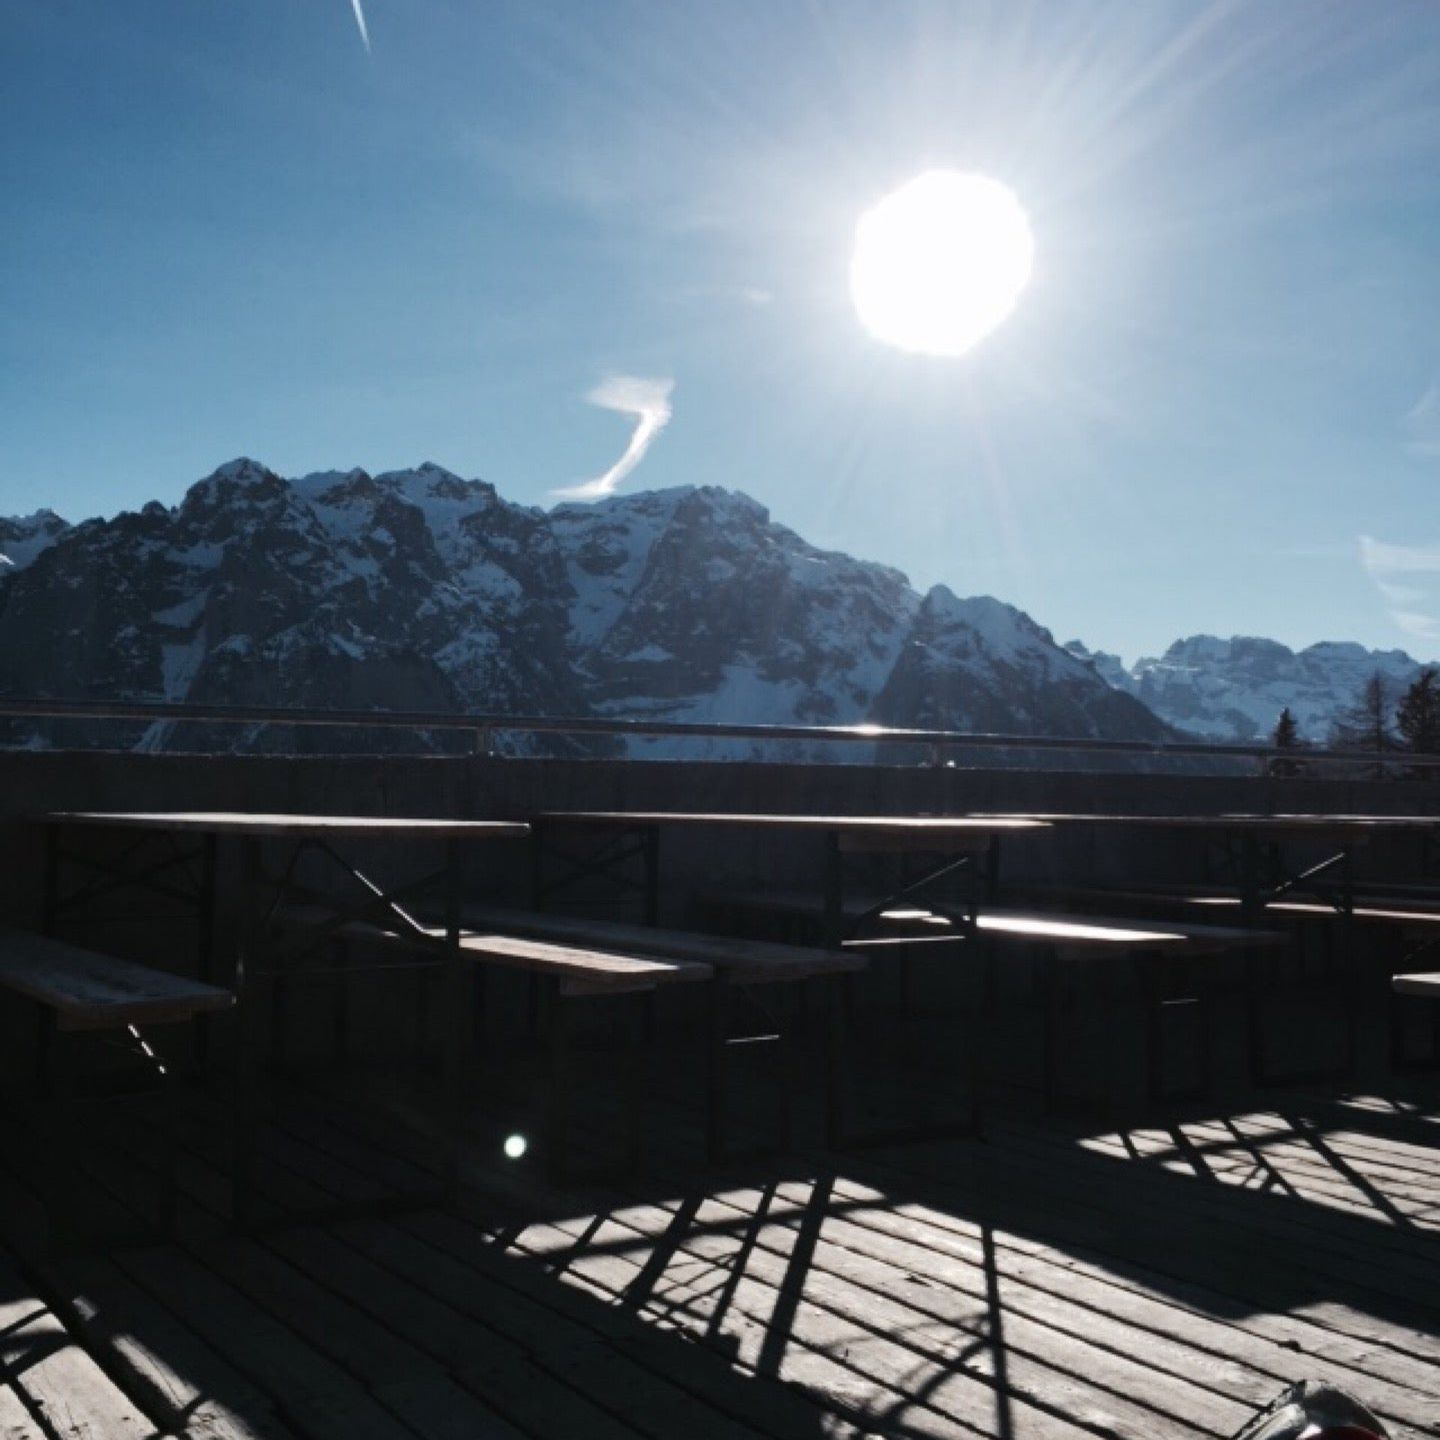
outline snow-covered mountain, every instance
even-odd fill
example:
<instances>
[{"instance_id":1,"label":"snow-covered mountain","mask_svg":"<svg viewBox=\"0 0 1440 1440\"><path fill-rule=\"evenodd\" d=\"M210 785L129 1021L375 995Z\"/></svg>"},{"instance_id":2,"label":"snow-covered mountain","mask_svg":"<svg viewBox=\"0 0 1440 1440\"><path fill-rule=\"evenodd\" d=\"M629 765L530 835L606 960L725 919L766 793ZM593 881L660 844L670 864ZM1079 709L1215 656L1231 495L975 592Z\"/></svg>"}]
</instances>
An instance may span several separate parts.
<instances>
[{"instance_id":1,"label":"snow-covered mountain","mask_svg":"<svg viewBox=\"0 0 1440 1440\"><path fill-rule=\"evenodd\" d=\"M244 458L200 481L174 509L159 505L66 528L62 522L19 521L8 544L23 555L0 580L0 695L120 698L279 706L418 709L782 723L883 723L1033 733L1161 739L1167 729L1135 698L1119 693L1024 614L990 598L958 599L942 586L921 597L898 571L811 546L745 495L708 486L635 494L546 512L505 502L488 483L462 479L435 465L373 476L359 469L288 480ZM320 737L270 734L236 743L302 744Z\"/></svg>"},{"instance_id":2,"label":"snow-covered mountain","mask_svg":"<svg viewBox=\"0 0 1440 1440\"><path fill-rule=\"evenodd\" d=\"M0 577L15 573L31 564L35 558L68 528L67 523L49 509L42 509L28 516L0 517Z\"/></svg>"},{"instance_id":3,"label":"snow-covered mountain","mask_svg":"<svg viewBox=\"0 0 1440 1440\"><path fill-rule=\"evenodd\" d=\"M1303 739L1326 742L1337 717L1353 704L1372 674L1381 673L1397 700L1424 666L1403 651L1371 651L1356 643L1324 642L1296 651L1267 638L1195 636L1175 641L1161 658L1144 657L1127 670L1117 656L1090 652L1074 641L1066 649L1093 664L1096 673L1123 692L1136 698L1174 727L1217 742L1264 740L1270 736L1282 708L1289 706Z\"/></svg>"}]
</instances>

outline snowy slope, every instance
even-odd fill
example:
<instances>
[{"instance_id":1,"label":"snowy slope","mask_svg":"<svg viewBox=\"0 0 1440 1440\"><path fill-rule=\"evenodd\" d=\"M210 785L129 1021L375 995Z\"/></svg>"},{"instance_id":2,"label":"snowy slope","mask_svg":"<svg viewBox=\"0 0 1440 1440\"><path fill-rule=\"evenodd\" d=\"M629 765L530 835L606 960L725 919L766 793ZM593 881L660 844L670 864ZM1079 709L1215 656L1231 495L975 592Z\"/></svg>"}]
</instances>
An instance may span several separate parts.
<instances>
[{"instance_id":1,"label":"snowy slope","mask_svg":"<svg viewBox=\"0 0 1440 1440\"><path fill-rule=\"evenodd\" d=\"M1133 698L1119 694L1021 612L989 599L960 600L942 588L920 597L899 571L813 547L745 495L709 486L636 494L544 512L506 502L489 483L463 479L434 464L374 476L361 469L315 473L290 482L251 459L238 459L193 486L183 500L47 533L46 563L12 569L0 592L0 694L180 700L280 706L406 709L815 724L886 722L1079 735L1162 736L1165 728ZM11 522L16 549L33 559L37 523ZM324 739L317 731L262 737L262 743L306 746ZM175 737L152 730L142 743L169 744Z\"/></svg>"},{"instance_id":2,"label":"snowy slope","mask_svg":"<svg viewBox=\"0 0 1440 1440\"><path fill-rule=\"evenodd\" d=\"M1289 707L1304 740L1327 741L1336 716L1352 705L1371 675L1381 673L1397 700L1423 666L1403 651L1372 651L1351 642L1321 642L1296 652L1275 641L1255 637L1198 635L1176 641L1161 658L1145 657L1127 671L1116 656L1089 652L1076 641L1066 648L1093 665L1097 673L1118 689L1137 698L1172 726L1221 743L1269 738L1282 708Z\"/></svg>"},{"instance_id":3,"label":"snowy slope","mask_svg":"<svg viewBox=\"0 0 1440 1440\"><path fill-rule=\"evenodd\" d=\"M48 509L41 509L28 516L0 517L0 579L26 568L68 528L68 523Z\"/></svg>"}]
</instances>

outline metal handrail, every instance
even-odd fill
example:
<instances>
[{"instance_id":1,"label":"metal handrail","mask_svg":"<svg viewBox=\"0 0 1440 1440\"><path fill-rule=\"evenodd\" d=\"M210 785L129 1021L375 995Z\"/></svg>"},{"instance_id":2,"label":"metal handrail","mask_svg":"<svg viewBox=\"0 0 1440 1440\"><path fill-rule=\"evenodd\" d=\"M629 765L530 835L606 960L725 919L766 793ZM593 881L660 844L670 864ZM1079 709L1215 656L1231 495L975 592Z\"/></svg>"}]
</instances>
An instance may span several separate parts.
<instances>
[{"instance_id":1,"label":"metal handrail","mask_svg":"<svg viewBox=\"0 0 1440 1440\"><path fill-rule=\"evenodd\" d=\"M1259 759L1280 763L1440 764L1440 755L1405 751L1316 748L1277 749L1274 745L1188 741L1152 741L1005 734L891 727L872 724L813 726L793 724L756 724L446 712L305 709L289 707L222 706L149 702L40 699L0 701L0 718L94 719L182 723L466 731L476 735L478 750L491 754L497 733L596 735L619 737L911 744L930 748L932 763L943 763L944 750L955 748L1000 748L1148 756Z\"/></svg>"}]
</instances>

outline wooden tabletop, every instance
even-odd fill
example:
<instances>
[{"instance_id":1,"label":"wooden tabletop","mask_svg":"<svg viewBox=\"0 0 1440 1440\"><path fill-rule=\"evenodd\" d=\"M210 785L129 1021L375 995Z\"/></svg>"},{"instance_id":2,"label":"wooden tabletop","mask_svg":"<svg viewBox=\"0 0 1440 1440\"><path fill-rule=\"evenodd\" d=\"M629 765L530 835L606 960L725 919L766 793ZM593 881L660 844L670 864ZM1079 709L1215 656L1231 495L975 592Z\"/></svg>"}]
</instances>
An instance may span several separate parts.
<instances>
[{"instance_id":1,"label":"wooden tabletop","mask_svg":"<svg viewBox=\"0 0 1440 1440\"><path fill-rule=\"evenodd\" d=\"M832 815L757 813L644 811L555 811L538 814L537 821L588 825L645 827L667 825L696 826L731 826L758 829L790 829L917 838L952 836L988 836L1048 828L1045 817L1015 816L928 816Z\"/></svg>"},{"instance_id":2,"label":"wooden tabletop","mask_svg":"<svg viewBox=\"0 0 1440 1440\"><path fill-rule=\"evenodd\" d=\"M1067 825L1182 829L1275 835L1360 837L1389 832L1413 832L1440 829L1440 815L1278 814L1235 813L1201 814L1115 814L1111 813L1013 812L1007 815L987 815L975 817L987 820L1018 818L1034 820L1052 826Z\"/></svg>"},{"instance_id":3,"label":"wooden tabletop","mask_svg":"<svg viewBox=\"0 0 1440 1440\"><path fill-rule=\"evenodd\" d=\"M529 826L521 822L427 818L232 812L203 812L78 811L50 813L37 817L42 823L193 832L239 836L375 836L389 838L447 838L465 839L520 838L529 834Z\"/></svg>"}]
</instances>

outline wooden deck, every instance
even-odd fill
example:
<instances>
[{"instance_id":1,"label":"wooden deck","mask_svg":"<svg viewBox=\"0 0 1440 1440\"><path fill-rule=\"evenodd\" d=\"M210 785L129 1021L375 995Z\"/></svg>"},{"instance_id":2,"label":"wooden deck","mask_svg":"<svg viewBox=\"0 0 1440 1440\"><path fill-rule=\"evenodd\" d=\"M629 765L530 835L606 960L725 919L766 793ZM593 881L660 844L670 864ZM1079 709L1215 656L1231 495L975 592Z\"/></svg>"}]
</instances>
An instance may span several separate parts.
<instances>
[{"instance_id":1,"label":"wooden deck","mask_svg":"<svg viewBox=\"0 0 1440 1440\"><path fill-rule=\"evenodd\" d=\"M1225 1437L1292 1379L1326 1377L1365 1400L1400 1437L1440 1433L1440 1108L1433 1085L1387 1085L1387 1096L1301 1093L1140 1129L1089 1129L1028 1118L1017 1107L991 1122L986 1138L834 1157L803 1153L715 1173L692 1164L693 1115L662 1111L648 1173L623 1185L557 1191L499 1158L496 1130L478 1128L461 1215L429 1211L296 1224L237 1239L217 1223L226 1184L209 1117L197 1110L182 1124L183 1226L178 1243L108 1246L84 1256L39 1253L36 1191L64 1181L11 1125L2 1194L10 1256L0 1261L0 1433L7 1437L202 1436L225 1440L458 1440L462 1437L776 1437L887 1435L938 1437ZM289 1095L268 1132L263 1187L277 1209L369 1202L422 1180L428 1152L409 1133L348 1101ZM133 1194L106 1168L78 1193L94 1226L124 1224Z\"/></svg>"}]
</instances>

